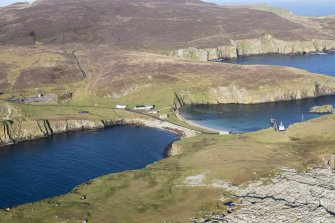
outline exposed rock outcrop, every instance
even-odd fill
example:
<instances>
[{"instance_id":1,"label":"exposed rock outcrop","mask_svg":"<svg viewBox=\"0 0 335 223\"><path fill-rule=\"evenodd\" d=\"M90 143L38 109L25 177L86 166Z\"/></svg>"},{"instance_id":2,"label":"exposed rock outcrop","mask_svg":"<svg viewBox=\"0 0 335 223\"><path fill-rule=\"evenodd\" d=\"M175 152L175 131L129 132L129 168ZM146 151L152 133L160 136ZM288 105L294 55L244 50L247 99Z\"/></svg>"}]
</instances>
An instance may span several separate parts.
<instances>
[{"instance_id":1,"label":"exposed rock outcrop","mask_svg":"<svg viewBox=\"0 0 335 223\"><path fill-rule=\"evenodd\" d=\"M232 209L236 209L225 215L214 215L201 219L191 221L193 222L311 222L335 222L335 174L329 169L316 169L301 173L290 169L283 169L281 174L267 181L260 181L240 187L229 186L225 188L229 190L241 201L233 205Z\"/></svg>"},{"instance_id":2,"label":"exposed rock outcrop","mask_svg":"<svg viewBox=\"0 0 335 223\"><path fill-rule=\"evenodd\" d=\"M166 157L171 157L179 155L183 153L183 148L180 146L174 143L170 144L172 145L169 145L167 149L165 150L164 155Z\"/></svg>"},{"instance_id":3,"label":"exposed rock outcrop","mask_svg":"<svg viewBox=\"0 0 335 223\"><path fill-rule=\"evenodd\" d=\"M209 48L199 49L192 47L177 50L165 53L166 55L179 57L187 59L205 61L215 60L220 59L231 59L236 58L239 56L262 55L263 54L301 54L317 52L330 51L335 49L335 40L325 40L317 39L302 41L289 41L281 40L274 38L270 35L263 35L262 37L254 39L235 40L231 40L231 45L221 46L214 48Z\"/></svg>"},{"instance_id":4,"label":"exposed rock outcrop","mask_svg":"<svg viewBox=\"0 0 335 223\"><path fill-rule=\"evenodd\" d=\"M320 158L324 163L325 165L329 167L333 170L335 170L335 155L333 154L324 154L320 156Z\"/></svg>"}]
</instances>

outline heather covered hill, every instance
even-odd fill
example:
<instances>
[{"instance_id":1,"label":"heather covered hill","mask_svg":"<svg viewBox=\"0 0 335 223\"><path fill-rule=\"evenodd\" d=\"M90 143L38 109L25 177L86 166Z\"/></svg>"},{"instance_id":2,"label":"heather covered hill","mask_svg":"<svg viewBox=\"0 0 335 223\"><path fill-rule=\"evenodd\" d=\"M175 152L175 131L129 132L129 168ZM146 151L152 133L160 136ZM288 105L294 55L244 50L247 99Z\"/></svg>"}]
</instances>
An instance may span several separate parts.
<instances>
[{"instance_id":1,"label":"heather covered hill","mask_svg":"<svg viewBox=\"0 0 335 223\"><path fill-rule=\"evenodd\" d=\"M61 85L75 82L82 79L82 75L71 52L67 52L51 48L30 46L28 47L2 46L0 49L0 87L1 91L12 91L30 88L42 87L54 85Z\"/></svg>"},{"instance_id":2,"label":"heather covered hill","mask_svg":"<svg viewBox=\"0 0 335 223\"><path fill-rule=\"evenodd\" d=\"M33 4L21 4L0 9L0 44L32 44L37 42L57 44L68 43L90 43L107 44L124 48L161 49L176 49L190 46L197 47L214 47L224 45L229 45L231 39L239 39L258 38L266 33L278 39L289 40L334 39L333 33L328 32L329 27L316 26L307 27L298 22L286 19L271 12L247 8L235 8L223 7L195 0L171 0L167 1L159 0L102 0L98 1L86 0L40 0Z\"/></svg>"}]
</instances>

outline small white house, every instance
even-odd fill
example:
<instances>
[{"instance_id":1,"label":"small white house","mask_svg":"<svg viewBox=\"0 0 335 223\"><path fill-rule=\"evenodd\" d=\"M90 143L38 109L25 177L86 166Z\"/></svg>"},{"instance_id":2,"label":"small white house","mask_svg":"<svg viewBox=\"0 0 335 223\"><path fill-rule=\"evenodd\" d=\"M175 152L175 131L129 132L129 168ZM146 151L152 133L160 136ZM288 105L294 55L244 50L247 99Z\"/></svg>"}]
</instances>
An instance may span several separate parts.
<instances>
[{"instance_id":1,"label":"small white house","mask_svg":"<svg viewBox=\"0 0 335 223\"><path fill-rule=\"evenodd\" d=\"M155 108L155 106L153 105L138 105L134 107L134 110L143 110L141 111L145 110L143 111L149 111Z\"/></svg>"},{"instance_id":2,"label":"small white house","mask_svg":"<svg viewBox=\"0 0 335 223\"><path fill-rule=\"evenodd\" d=\"M116 108L119 109L126 109L128 107L125 105L116 105Z\"/></svg>"}]
</instances>

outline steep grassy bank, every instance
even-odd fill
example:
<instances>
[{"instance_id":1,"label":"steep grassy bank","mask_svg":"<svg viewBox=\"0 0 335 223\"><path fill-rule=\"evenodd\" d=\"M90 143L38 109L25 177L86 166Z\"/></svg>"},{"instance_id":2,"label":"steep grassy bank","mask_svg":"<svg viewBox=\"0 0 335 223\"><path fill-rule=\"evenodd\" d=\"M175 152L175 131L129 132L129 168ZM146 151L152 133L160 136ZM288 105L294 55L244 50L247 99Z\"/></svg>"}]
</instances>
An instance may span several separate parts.
<instances>
[{"instance_id":1,"label":"steep grassy bank","mask_svg":"<svg viewBox=\"0 0 335 223\"><path fill-rule=\"evenodd\" d=\"M162 222L166 220L176 222L186 222L191 216L204 215L207 211L224 212L227 208L218 200L222 196L229 200L231 195L221 187L225 183L231 183L236 185L270 175L280 167L286 166L303 171L307 167L322 165L322 161L318 157L322 154L335 152L335 142L333 126L335 122L335 116L331 115L293 126L286 133L279 133L269 130L237 136L215 136L201 135L194 138L184 139L175 145L182 148L183 154L153 164L142 170L132 171L104 176L77 187L69 194L39 202L20 206L9 211L0 211L0 222L57 222L68 221L73 222L82 221L86 219L90 222ZM86 200L79 199L83 195L87 196Z\"/></svg>"},{"instance_id":2,"label":"steep grassy bank","mask_svg":"<svg viewBox=\"0 0 335 223\"><path fill-rule=\"evenodd\" d=\"M28 73L25 78L30 78L31 85L16 84L14 88L6 89L0 97L4 99L12 97L20 98L40 94L58 95L70 91L73 95L72 100L65 100L61 104L80 106L98 106L113 107L117 104L127 104L131 106L142 104L154 104L159 109L165 109L164 113L169 113L169 107L173 106L176 94L187 103L257 103L299 99L327 95L335 93L335 83L334 78L322 75L311 74L303 70L285 67L269 66L244 66L220 63L193 61L143 52L112 50L106 51L104 47L96 47L85 50L80 50L75 53L85 73L85 79L81 80L81 73L77 66L76 71L78 78L63 84L53 81L45 83L41 88L38 81L46 76L58 76L57 72L37 73L31 78ZM7 49L7 53L12 56L16 55L16 61L24 60L24 56L15 54L16 50ZM43 52L41 48L37 47L34 53ZM45 119L50 118L50 115L46 114ZM71 52L74 48L70 48L66 51ZM59 52L54 48L51 52Z\"/></svg>"},{"instance_id":3,"label":"steep grassy bank","mask_svg":"<svg viewBox=\"0 0 335 223\"><path fill-rule=\"evenodd\" d=\"M287 67L269 66L243 66L230 64L206 62L192 61L148 53L129 51L115 51L107 52L97 48L90 51L83 51L79 54L83 65L88 71L89 77L88 90L106 102L135 105L140 104L154 104L161 108L173 105L176 94L187 103L256 103L298 99L331 94L335 94L335 79L329 76L312 74L306 71ZM83 96L77 95L78 99L88 104L89 99L83 92L77 92Z\"/></svg>"}]
</instances>

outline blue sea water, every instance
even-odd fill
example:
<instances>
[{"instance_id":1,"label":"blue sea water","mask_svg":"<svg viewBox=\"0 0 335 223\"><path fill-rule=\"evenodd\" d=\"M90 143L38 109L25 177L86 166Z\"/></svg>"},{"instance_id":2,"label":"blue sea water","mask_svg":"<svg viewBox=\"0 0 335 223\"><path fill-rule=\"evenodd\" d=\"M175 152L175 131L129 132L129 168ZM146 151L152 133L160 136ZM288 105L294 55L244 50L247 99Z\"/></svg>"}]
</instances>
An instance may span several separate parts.
<instances>
[{"instance_id":1,"label":"blue sea water","mask_svg":"<svg viewBox=\"0 0 335 223\"><path fill-rule=\"evenodd\" d=\"M329 75L331 76L335 76L335 52L323 55L317 54L293 55L278 55L274 54L270 55L250 56L244 57L240 57L237 59L229 60L225 61L225 62L243 65L254 64L270 65L287 66L308 70L309 72Z\"/></svg>"},{"instance_id":2,"label":"blue sea water","mask_svg":"<svg viewBox=\"0 0 335 223\"><path fill-rule=\"evenodd\" d=\"M335 15L335 5L334 0L317 0L319 1L311 0L204 0L210 2L221 4L231 4L244 5L249 4L247 5L254 4L266 4L277 7L285 9L290 11L297 15L306 16L326 16Z\"/></svg>"},{"instance_id":3,"label":"blue sea water","mask_svg":"<svg viewBox=\"0 0 335 223\"><path fill-rule=\"evenodd\" d=\"M208 105L184 105L181 110L182 114L186 119L191 120L199 124L210 128L237 133L238 132L248 132L255 131L271 127L270 122L271 117L275 118L278 124L281 122L287 127L292 124L322 116L318 114L309 113L309 108L319 105L330 104L335 105L335 96L326 96L313 99L309 99L271 103L257 104L252 105L230 104Z\"/></svg>"},{"instance_id":4,"label":"blue sea water","mask_svg":"<svg viewBox=\"0 0 335 223\"><path fill-rule=\"evenodd\" d=\"M40 200L69 192L76 186L89 180L106 174L129 170L142 168L154 162L162 159L164 150L168 144L177 139L176 135L169 132L144 127L126 126L121 126L94 132L78 132L69 134L57 135L53 137L33 141L29 141L0 148L0 208L11 207L21 204Z\"/></svg>"},{"instance_id":5,"label":"blue sea water","mask_svg":"<svg viewBox=\"0 0 335 223\"><path fill-rule=\"evenodd\" d=\"M319 117L321 115L309 113L309 108L319 105L330 104L335 105L335 96L327 96L314 99L307 99L296 101L291 101L250 105L227 104L223 105L186 105L181 110L184 117L206 127L227 131L236 132L247 132L254 131L270 127L270 118L273 117L279 122L283 122L286 127L294 123L300 122L302 119L307 120ZM237 59L224 61L224 62L245 65L254 64L271 65L288 66L307 70L311 72L335 76L335 53L330 53L323 55L317 54L295 55L268 55L241 57Z\"/></svg>"}]
</instances>

